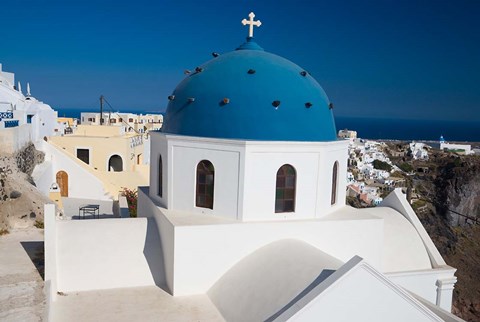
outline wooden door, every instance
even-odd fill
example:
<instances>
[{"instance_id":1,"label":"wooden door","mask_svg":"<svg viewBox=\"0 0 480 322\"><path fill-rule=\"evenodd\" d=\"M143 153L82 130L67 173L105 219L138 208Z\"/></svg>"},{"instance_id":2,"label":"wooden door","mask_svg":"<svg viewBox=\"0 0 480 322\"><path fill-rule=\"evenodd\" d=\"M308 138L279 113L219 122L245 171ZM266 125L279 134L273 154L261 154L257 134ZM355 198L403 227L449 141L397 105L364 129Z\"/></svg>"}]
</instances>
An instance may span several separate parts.
<instances>
[{"instance_id":1,"label":"wooden door","mask_svg":"<svg viewBox=\"0 0 480 322\"><path fill-rule=\"evenodd\" d=\"M64 197L68 197L68 174L64 171L58 171L56 175L56 181L60 189L61 196Z\"/></svg>"}]
</instances>

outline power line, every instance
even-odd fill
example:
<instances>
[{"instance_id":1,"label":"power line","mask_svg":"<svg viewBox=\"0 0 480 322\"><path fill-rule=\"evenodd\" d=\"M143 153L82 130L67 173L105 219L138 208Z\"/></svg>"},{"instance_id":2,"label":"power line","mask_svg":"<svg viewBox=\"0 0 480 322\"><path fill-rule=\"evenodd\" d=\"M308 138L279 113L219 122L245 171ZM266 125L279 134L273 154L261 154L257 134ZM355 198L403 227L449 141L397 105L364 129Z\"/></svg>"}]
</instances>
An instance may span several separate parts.
<instances>
[{"instance_id":1,"label":"power line","mask_svg":"<svg viewBox=\"0 0 480 322\"><path fill-rule=\"evenodd\" d=\"M110 112L115 114L120 118L121 122L125 124L127 127L132 128L135 133L139 135L143 135L143 133L141 133L136 130L132 127L123 119L119 113L120 112L115 112L113 107L112 106L106 99L103 95L103 101L106 102L109 107L111 111ZM103 115L101 115L100 118L103 118ZM109 117L109 123L110 121L110 115Z\"/></svg>"}]
</instances>

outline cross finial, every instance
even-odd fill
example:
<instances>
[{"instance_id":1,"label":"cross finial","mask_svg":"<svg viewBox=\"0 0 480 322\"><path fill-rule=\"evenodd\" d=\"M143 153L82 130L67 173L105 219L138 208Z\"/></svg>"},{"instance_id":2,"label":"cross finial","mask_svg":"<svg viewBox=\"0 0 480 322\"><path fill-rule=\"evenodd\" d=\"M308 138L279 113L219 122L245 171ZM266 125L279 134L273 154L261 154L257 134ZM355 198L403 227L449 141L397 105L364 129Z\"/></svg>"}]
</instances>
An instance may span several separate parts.
<instances>
[{"instance_id":1,"label":"cross finial","mask_svg":"<svg viewBox=\"0 0 480 322\"><path fill-rule=\"evenodd\" d=\"M256 26L258 27L261 26L261 22L260 20L254 21L255 14L252 11L249 15L250 20L243 19L242 22L243 25L249 25L249 37L252 38L253 36L253 27Z\"/></svg>"}]
</instances>

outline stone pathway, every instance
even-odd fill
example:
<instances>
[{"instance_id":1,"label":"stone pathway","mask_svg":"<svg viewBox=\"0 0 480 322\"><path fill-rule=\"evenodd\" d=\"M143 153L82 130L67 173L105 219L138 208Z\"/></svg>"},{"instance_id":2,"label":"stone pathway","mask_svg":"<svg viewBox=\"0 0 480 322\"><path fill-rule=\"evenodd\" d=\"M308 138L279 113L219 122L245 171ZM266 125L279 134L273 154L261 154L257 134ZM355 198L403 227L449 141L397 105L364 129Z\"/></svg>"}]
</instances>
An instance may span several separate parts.
<instances>
[{"instance_id":1,"label":"stone pathway","mask_svg":"<svg viewBox=\"0 0 480 322\"><path fill-rule=\"evenodd\" d=\"M33 228L26 230L21 230L11 231L10 234L0 236L0 321L44 321L45 297L43 290L44 282L42 277L43 273L43 230Z\"/></svg>"}]
</instances>

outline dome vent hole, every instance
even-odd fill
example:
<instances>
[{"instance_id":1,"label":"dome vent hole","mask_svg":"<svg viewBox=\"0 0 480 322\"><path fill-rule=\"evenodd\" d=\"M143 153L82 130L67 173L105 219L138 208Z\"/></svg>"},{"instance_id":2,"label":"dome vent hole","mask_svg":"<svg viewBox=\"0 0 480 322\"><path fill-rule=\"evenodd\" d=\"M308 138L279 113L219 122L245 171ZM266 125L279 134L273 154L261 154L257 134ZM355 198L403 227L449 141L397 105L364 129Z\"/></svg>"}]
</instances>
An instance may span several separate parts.
<instances>
[{"instance_id":1,"label":"dome vent hole","mask_svg":"<svg viewBox=\"0 0 480 322\"><path fill-rule=\"evenodd\" d=\"M301 71L300 74L305 77L305 75L306 77L308 73L305 71Z\"/></svg>"},{"instance_id":2,"label":"dome vent hole","mask_svg":"<svg viewBox=\"0 0 480 322\"><path fill-rule=\"evenodd\" d=\"M168 100L173 101L175 99L175 95L169 95L168 98Z\"/></svg>"},{"instance_id":3,"label":"dome vent hole","mask_svg":"<svg viewBox=\"0 0 480 322\"><path fill-rule=\"evenodd\" d=\"M219 56L221 54L214 52L212 52L212 56L215 58Z\"/></svg>"},{"instance_id":4,"label":"dome vent hole","mask_svg":"<svg viewBox=\"0 0 480 322\"><path fill-rule=\"evenodd\" d=\"M314 105L310 102L306 102L308 103L305 103L305 107L308 108L312 107Z\"/></svg>"},{"instance_id":5,"label":"dome vent hole","mask_svg":"<svg viewBox=\"0 0 480 322\"><path fill-rule=\"evenodd\" d=\"M190 103L195 101L195 98L193 97L191 97L186 100Z\"/></svg>"},{"instance_id":6,"label":"dome vent hole","mask_svg":"<svg viewBox=\"0 0 480 322\"><path fill-rule=\"evenodd\" d=\"M278 109L278 107L279 107L281 102L278 100L276 100L272 102L272 105L276 108L274 109Z\"/></svg>"},{"instance_id":7,"label":"dome vent hole","mask_svg":"<svg viewBox=\"0 0 480 322\"><path fill-rule=\"evenodd\" d=\"M247 73L250 74L255 74L256 71L253 69L249 69Z\"/></svg>"},{"instance_id":8,"label":"dome vent hole","mask_svg":"<svg viewBox=\"0 0 480 322\"><path fill-rule=\"evenodd\" d=\"M333 103L329 103L329 105L328 105L330 110L334 108L334 107Z\"/></svg>"}]
</instances>

